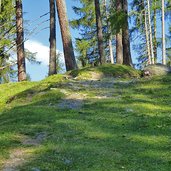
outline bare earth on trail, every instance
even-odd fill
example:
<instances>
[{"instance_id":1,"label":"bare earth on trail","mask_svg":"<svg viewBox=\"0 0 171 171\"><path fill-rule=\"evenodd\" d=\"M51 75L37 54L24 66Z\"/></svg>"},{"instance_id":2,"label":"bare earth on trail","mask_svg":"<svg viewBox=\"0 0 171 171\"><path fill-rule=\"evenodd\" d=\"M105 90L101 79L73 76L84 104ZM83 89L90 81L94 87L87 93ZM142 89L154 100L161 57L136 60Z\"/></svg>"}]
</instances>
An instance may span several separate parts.
<instances>
[{"instance_id":1,"label":"bare earth on trail","mask_svg":"<svg viewBox=\"0 0 171 171\"><path fill-rule=\"evenodd\" d=\"M32 156L32 153L29 147L26 148L22 147L20 148L18 148L12 151L11 150L10 157L5 163L4 166L3 171L19 171L18 168L19 167L20 167L26 163L28 159L29 160ZM38 134L32 139L30 138L26 138L21 142L23 147L24 145L28 146L37 146L41 144L41 143L46 137L47 136L46 133L42 132Z\"/></svg>"},{"instance_id":2,"label":"bare earth on trail","mask_svg":"<svg viewBox=\"0 0 171 171\"><path fill-rule=\"evenodd\" d=\"M74 80L71 82L64 85L62 86L65 87L69 90L61 89L60 91L66 95L65 98L60 101L58 105L59 108L64 109L68 108L69 109L79 109L83 106L85 101L90 98L99 99L110 98L114 92L114 90L112 89L114 86L115 80L109 80L105 79L107 80L90 80L78 81ZM91 96L87 93L83 91L85 91L89 92L94 91L94 93L97 93L93 96Z\"/></svg>"}]
</instances>

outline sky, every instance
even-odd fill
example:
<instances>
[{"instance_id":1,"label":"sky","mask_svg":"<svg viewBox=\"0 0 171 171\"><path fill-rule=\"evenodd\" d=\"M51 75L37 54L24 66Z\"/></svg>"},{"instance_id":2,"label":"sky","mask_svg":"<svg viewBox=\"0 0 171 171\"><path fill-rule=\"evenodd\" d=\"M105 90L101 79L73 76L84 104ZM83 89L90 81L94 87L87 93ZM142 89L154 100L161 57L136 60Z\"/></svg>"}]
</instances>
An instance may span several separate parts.
<instances>
[{"instance_id":1,"label":"sky","mask_svg":"<svg viewBox=\"0 0 171 171\"><path fill-rule=\"evenodd\" d=\"M40 16L41 16L49 12L49 1L47 0L35 0L34 3L30 3L34 1L31 0L23 0L23 7L24 15L23 15L25 22L24 27L25 25L25 39L27 40L25 43L25 48L32 52L37 52L37 61L41 61L41 65L27 63L26 67L27 71L31 77L31 80L34 81L42 80L44 78L48 75L49 50L49 27L49 21L47 21L49 18L49 14L46 15L40 18ZM72 6L77 5L79 5L77 0L66 0L67 8L67 12L69 20L73 19L76 17L72 9ZM63 49L61 37L59 23L58 24L58 19L56 16L57 20L57 51L61 52L63 55ZM71 29L72 38L78 37L78 31L74 30ZM61 59L61 61L64 62L64 59L62 54ZM32 34L29 33L31 32Z\"/></svg>"}]
</instances>

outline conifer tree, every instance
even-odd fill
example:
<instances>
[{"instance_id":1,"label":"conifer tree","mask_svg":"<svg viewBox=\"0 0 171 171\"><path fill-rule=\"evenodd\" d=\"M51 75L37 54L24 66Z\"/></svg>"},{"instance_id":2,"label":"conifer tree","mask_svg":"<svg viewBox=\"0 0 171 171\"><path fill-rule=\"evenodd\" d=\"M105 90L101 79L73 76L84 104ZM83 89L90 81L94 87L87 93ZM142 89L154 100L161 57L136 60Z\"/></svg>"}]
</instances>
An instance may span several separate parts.
<instances>
[{"instance_id":1,"label":"conifer tree","mask_svg":"<svg viewBox=\"0 0 171 171\"><path fill-rule=\"evenodd\" d=\"M147 0L147 10L148 16L149 30L149 35L150 43L151 57L151 64L154 64L154 56L153 41L152 31L151 18L151 9L150 11L151 7L150 4L150 0Z\"/></svg>"},{"instance_id":2,"label":"conifer tree","mask_svg":"<svg viewBox=\"0 0 171 171\"><path fill-rule=\"evenodd\" d=\"M103 41L102 25L101 14L100 8L100 4L99 0L94 0L95 7L96 21L97 37L98 43L98 47L99 55L100 59L99 60L100 64L104 64L105 62L104 52Z\"/></svg>"},{"instance_id":3,"label":"conifer tree","mask_svg":"<svg viewBox=\"0 0 171 171\"><path fill-rule=\"evenodd\" d=\"M22 81L26 80L26 70L25 61L24 44L24 38L23 21L23 17L22 4L22 0L16 0L16 26L17 36L16 40L17 52L17 57L18 73L18 81Z\"/></svg>"},{"instance_id":4,"label":"conifer tree","mask_svg":"<svg viewBox=\"0 0 171 171\"><path fill-rule=\"evenodd\" d=\"M79 34L80 34L79 38L77 38L76 43L76 50L78 53L78 59L86 61L86 64L91 63L89 64L97 65L99 60L99 55L97 41L96 31L95 10L94 1L84 0L80 0L80 4L81 4L79 7L75 6L73 8L74 12L78 15L78 18L71 21L70 22L72 28L79 30ZM86 50L84 52L83 50L81 45L80 47L81 42L86 45L85 46Z\"/></svg>"},{"instance_id":5,"label":"conifer tree","mask_svg":"<svg viewBox=\"0 0 171 171\"><path fill-rule=\"evenodd\" d=\"M166 65L166 52L165 37L165 0L162 0L162 64L165 65Z\"/></svg>"},{"instance_id":6,"label":"conifer tree","mask_svg":"<svg viewBox=\"0 0 171 171\"><path fill-rule=\"evenodd\" d=\"M58 15L59 21L61 32L63 45L65 61L66 69L68 71L74 69L78 68L77 67L76 61L75 58L73 46L70 32L69 23L68 21L66 7L65 0L56 0L56 3Z\"/></svg>"},{"instance_id":7,"label":"conifer tree","mask_svg":"<svg viewBox=\"0 0 171 171\"><path fill-rule=\"evenodd\" d=\"M124 26L122 30L122 34L123 50L123 64L127 65L132 66L132 59L131 55L130 42L129 26L128 19L128 4L127 0L122 0L122 5L123 11L125 15L125 22Z\"/></svg>"},{"instance_id":8,"label":"conifer tree","mask_svg":"<svg viewBox=\"0 0 171 171\"><path fill-rule=\"evenodd\" d=\"M49 0L50 10L50 40L49 38L50 42L50 49L49 64L49 75L51 75L56 74L57 70L56 63L57 59L56 61L56 17L55 2L54 0Z\"/></svg>"},{"instance_id":9,"label":"conifer tree","mask_svg":"<svg viewBox=\"0 0 171 171\"><path fill-rule=\"evenodd\" d=\"M157 0L154 0L153 5L153 28L154 32L153 37L153 42L154 56L154 62L157 63L157 11L158 7L157 4Z\"/></svg>"},{"instance_id":10,"label":"conifer tree","mask_svg":"<svg viewBox=\"0 0 171 171\"><path fill-rule=\"evenodd\" d=\"M122 37L123 37L122 33L122 29L121 27L117 29L116 34L116 63L119 64L123 64L123 42ZM123 15L122 6L122 1L120 0L116 0L116 11L117 11L116 15L119 17L121 15Z\"/></svg>"},{"instance_id":11,"label":"conifer tree","mask_svg":"<svg viewBox=\"0 0 171 171\"><path fill-rule=\"evenodd\" d=\"M105 40L107 45L106 49L107 47L107 51L109 48L109 59L112 64L114 64L114 56L113 51L112 40L111 25L110 21L109 20L109 12L111 7L112 9L111 4L111 0L109 1L104 0L102 1L103 5L103 14L102 18L104 18L106 23L105 24L107 28L106 27L106 32L107 36L106 36L107 38ZM108 56L108 53L104 54Z\"/></svg>"},{"instance_id":12,"label":"conifer tree","mask_svg":"<svg viewBox=\"0 0 171 171\"><path fill-rule=\"evenodd\" d=\"M10 78L10 73L12 64L9 63L9 54L10 56L9 50L13 44L14 42L16 30L15 25L15 9L11 0L3 0L4 1L1 1L0 11L1 9L0 16L0 31L1 29L0 36L0 83L5 82L9 82Z\"/></svg>"}]
</instances>

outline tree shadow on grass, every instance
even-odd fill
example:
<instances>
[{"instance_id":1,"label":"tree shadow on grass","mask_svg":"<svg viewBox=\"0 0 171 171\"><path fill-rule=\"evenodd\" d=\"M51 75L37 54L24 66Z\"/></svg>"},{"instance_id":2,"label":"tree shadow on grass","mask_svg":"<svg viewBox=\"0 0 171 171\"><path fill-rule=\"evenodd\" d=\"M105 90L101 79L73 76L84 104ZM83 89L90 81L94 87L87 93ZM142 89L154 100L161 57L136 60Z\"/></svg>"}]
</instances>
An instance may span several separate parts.
<instances>
[{"instance_id":1,"label":"tree shadow on grass","mask_svg":"<svg viewBox=\"0 0 171 171\"><path fill-rule=\"evenodd\" d=\"M36 168L40 170L105 170L169 170L171 164L169 151L171 150L170 141L170 131L169 126L162 126L155 123L169 124L168 123L166 118L158 116L153 117L147 115L141 116L134 114L129 114L125 118L124 109L115 104L113 110L111 107L107 108L109 102L104 100L94 102L92 101L79 110L74 110L53 108L48 106L40 106L41 102L36 103L31 105L19 106L7 111L0 116L0 129L1 135L6 135L6 142L0 140L1 148L2 146L4 151L9 151L17 147L30 148L26 145L22 144L22 140L18 139L16 142L12 140L12 136L15 139L22 136L33 137L38 133L43 132L47 132L47 137L40 145L31 147L33 150L31 157L24 165L20 166L20 170L33 170ZM96 103L99 106L96 108Z\"/></svg>"},{"instance_id":2,"label":"tree shadow on grass","mask_svg":"<svg viewBox=\"0 0 171 171\"><path fill-rule=\"evenodd\" d=\"M50 171L55 170L82 170L86 171L103 170L142 170L146 171L148 170L161 171L170 170L171 164L170 125L171 121L170 114L171 110L166 101L171 99L169 97L162 103L155 98L158 90L153 89L153 93L149 94L148 92L141 91L137 91L137 86L132 87L133 84L119 84L114 86L115 92L111 98L107 99L87 99L85 104L82 108L75 110L67 109L60 109L56 106L49 106L49 102L45 103L43 97L22 106L18 106L4 112L0 116L0 144L1 158L5 159L9 156L11 149L20 148L32 148L31 156L26 163L20 166L20 170L37 170L35 169ZM46 132L46 137L40 144L35 146L22 144L25 137L33 138L41 132ZM114 97L121 92L123 97L117 98ZM138 95L143 95L143 99L137 99ZM112 92L112 86L105 88ZM140 85L139 90L143 88ZM157 105L156 109L152 108ZM71 85L70 89L73 90ZM58 103L58 101L52 100Z\"/></svg>"}]
</instances>

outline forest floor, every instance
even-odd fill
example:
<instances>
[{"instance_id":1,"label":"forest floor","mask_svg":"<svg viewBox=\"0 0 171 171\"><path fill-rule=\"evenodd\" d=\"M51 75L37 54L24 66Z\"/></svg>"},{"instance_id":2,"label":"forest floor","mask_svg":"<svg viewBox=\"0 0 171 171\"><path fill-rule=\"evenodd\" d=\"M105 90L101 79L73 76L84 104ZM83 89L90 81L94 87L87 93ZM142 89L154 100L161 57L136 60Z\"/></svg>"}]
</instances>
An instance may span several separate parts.
<instances>
[{"instance_id":1,"label":"forest floor","mask_svg":"<svg viewBox=\"0 0 171 171\"><path fill-rule=\"evenodd\" d=\"M5 171L105 171L169 171L171 167L171 75L146 79L134 78L126 78L106 77L100 78L99 72L96 78L89 78L89 73L83 78L78 76L74 78L59 75L50 77L40 82L32 82L12 83L0 85L0 170Z\"/></svg>"}]
</instances>

